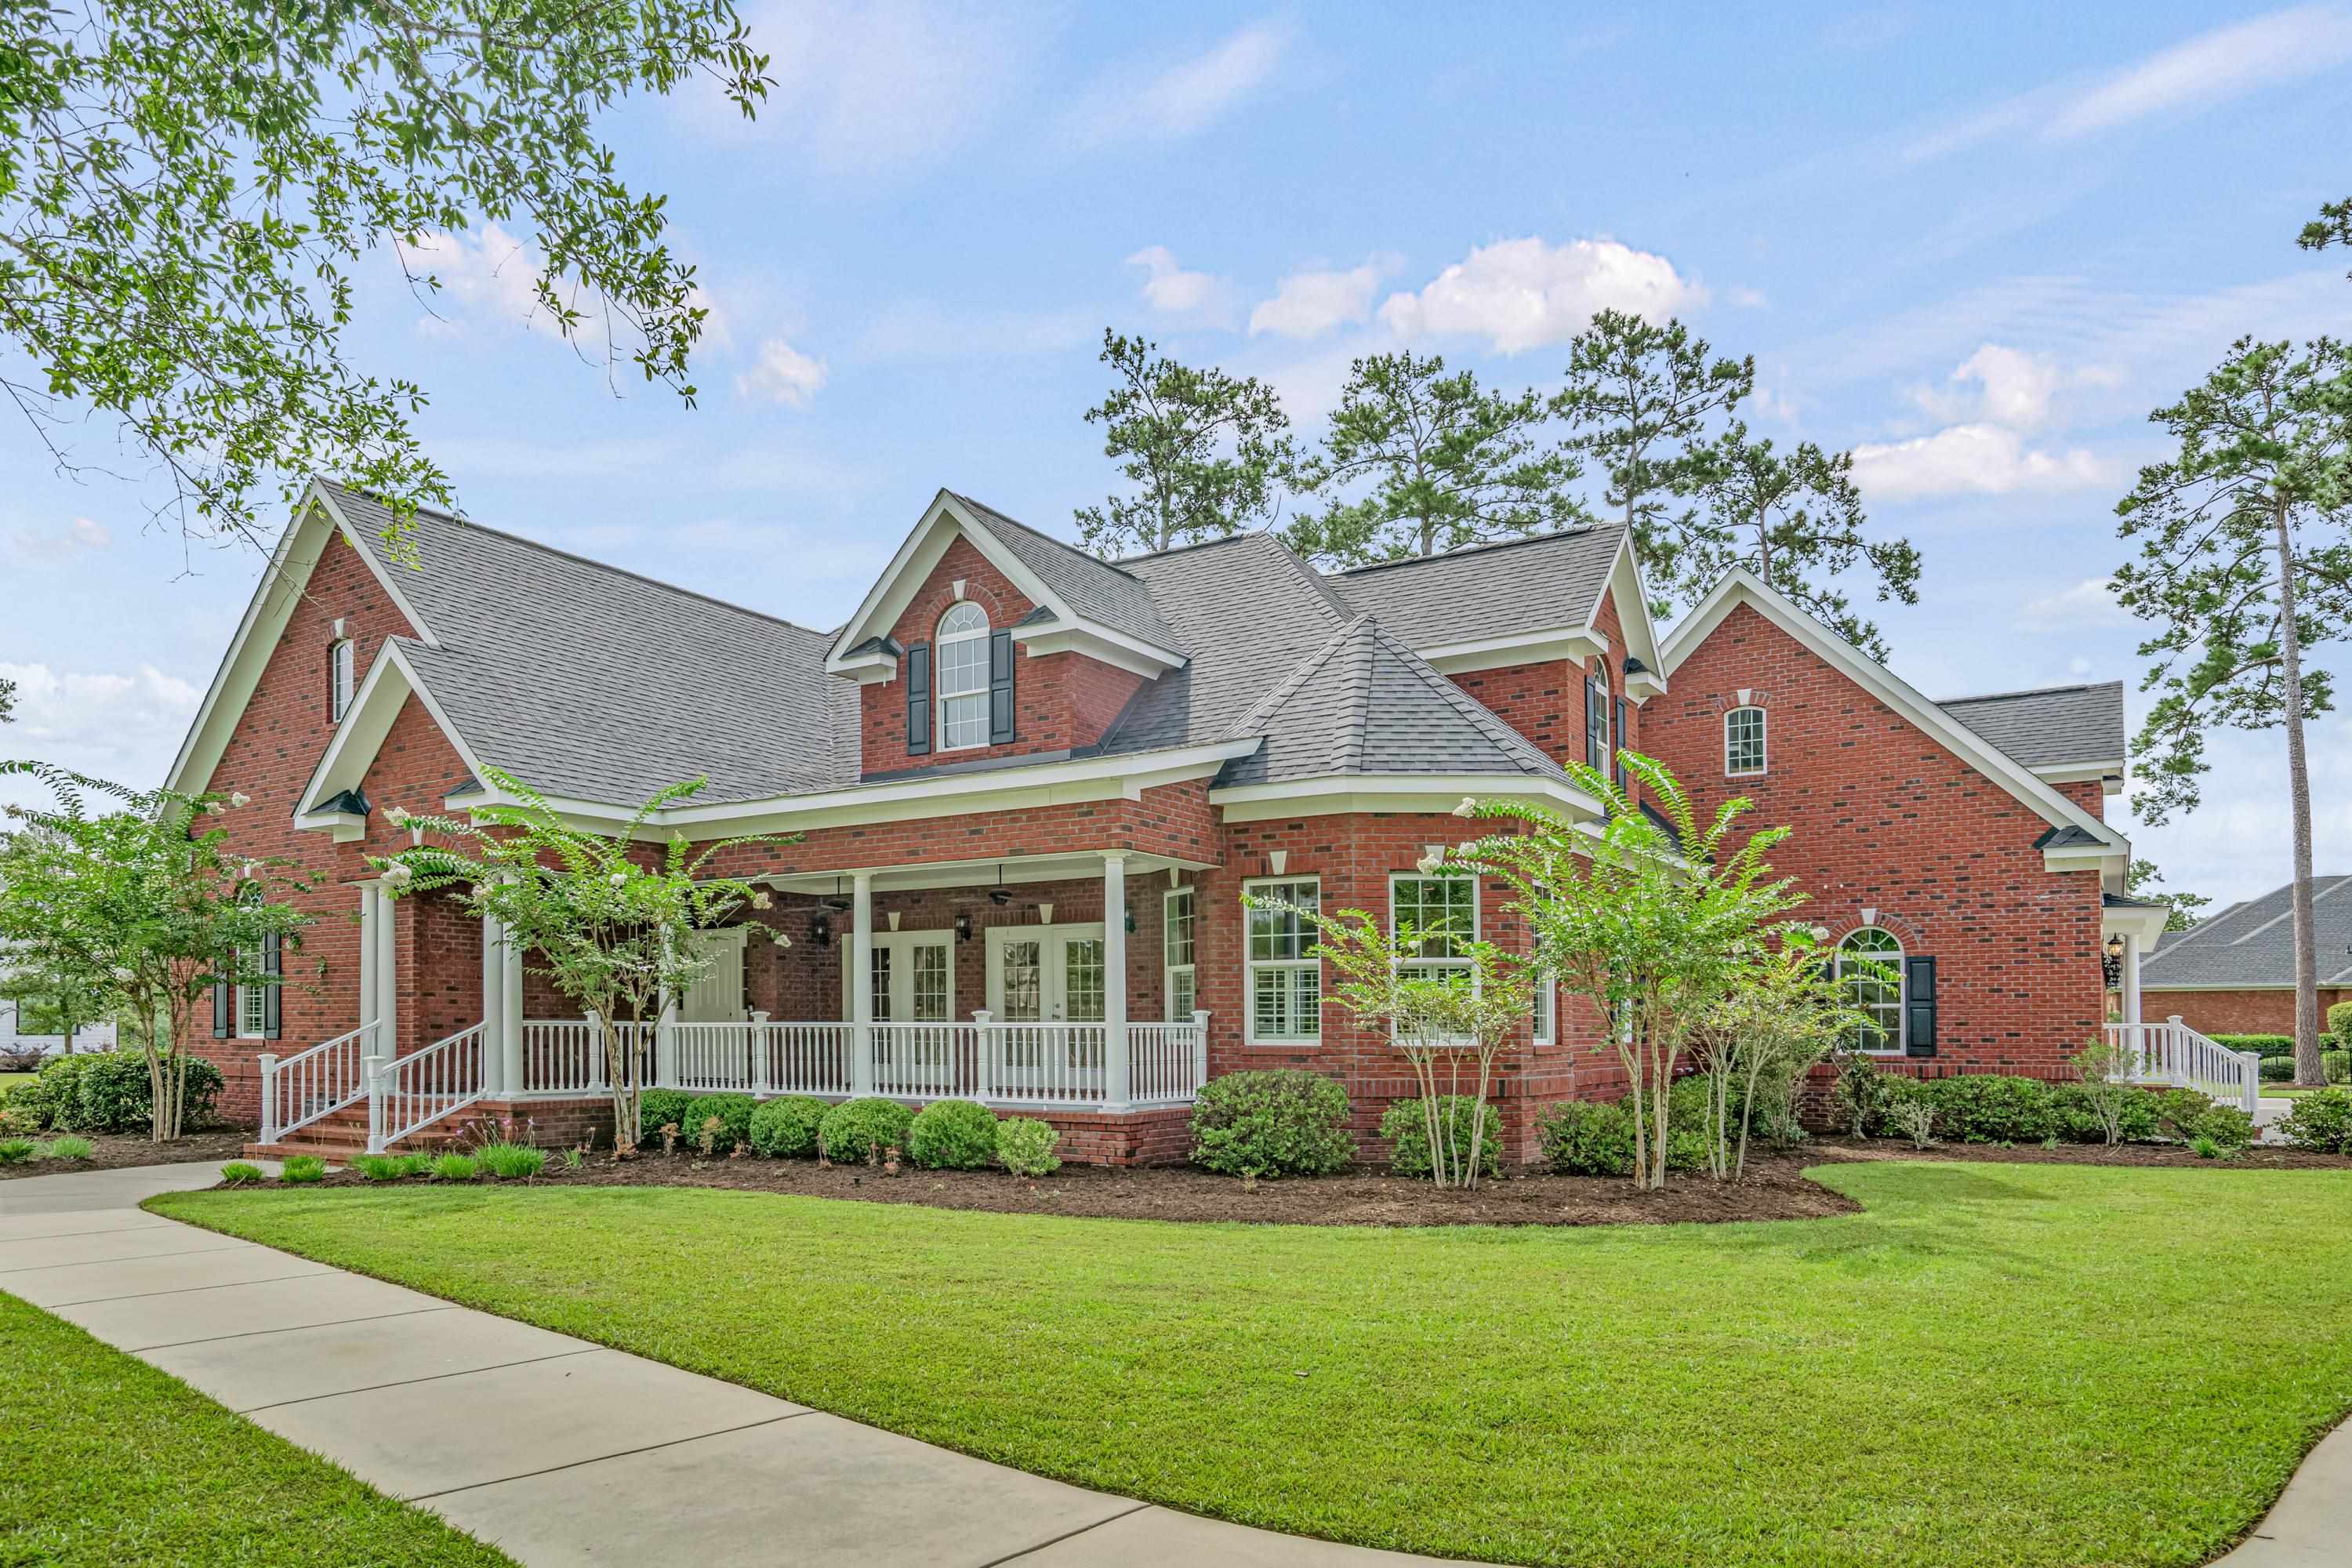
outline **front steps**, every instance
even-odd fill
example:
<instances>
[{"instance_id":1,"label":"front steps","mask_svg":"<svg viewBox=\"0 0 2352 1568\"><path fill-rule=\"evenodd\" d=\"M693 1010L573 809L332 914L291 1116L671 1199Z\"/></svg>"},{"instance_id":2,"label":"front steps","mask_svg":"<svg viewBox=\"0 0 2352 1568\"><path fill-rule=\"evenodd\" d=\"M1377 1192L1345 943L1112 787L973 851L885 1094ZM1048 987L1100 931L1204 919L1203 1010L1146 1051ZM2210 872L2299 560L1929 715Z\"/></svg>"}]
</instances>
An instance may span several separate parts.
<instances>
[{"instance_id":1,"label":"front steps","mask_svg":"<svg viewBox=\"0 0 2352 1568\"><path fill-rule=\"evenodd\" d=\"M244 1147L247 1156L277 1159L303 1154L317 1155L334 1164L347 1164L353 1156L368 1152L368 1104L363 1100L331 1112L274 1142L251 1142ZM437 1152L457 1141L461 1134L457 1122L466 1113L461 1109L398 1140L393 1147L396 1152Z\"/></svg>"}]
</instances>

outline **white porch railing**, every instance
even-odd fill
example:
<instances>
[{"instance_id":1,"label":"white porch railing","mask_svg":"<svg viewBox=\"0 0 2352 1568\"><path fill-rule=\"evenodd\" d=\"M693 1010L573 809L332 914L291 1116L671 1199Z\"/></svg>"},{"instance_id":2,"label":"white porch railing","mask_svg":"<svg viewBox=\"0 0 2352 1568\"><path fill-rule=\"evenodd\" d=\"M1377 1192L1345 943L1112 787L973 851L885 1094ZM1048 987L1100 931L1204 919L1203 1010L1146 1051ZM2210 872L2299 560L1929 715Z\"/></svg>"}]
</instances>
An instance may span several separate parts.
<instances>
[{"instance_id":1,"label":"white porch railing","mask_svg":"<svg viewBox=\"0 0 2352 1568\"><path fill-rule=\"evenodd\" d=\"M2187 1026L2176 1016L2163 1023L2105 1024L2106 1041L2127 1053L2124 1078L2128 1081L2192 1088L2242 1106L2250 1115L2255 1112L2259 1097L2259 1055L2228 1048Z\"/></svg>"},{"instance_id":2,"label":"white porch railing","mask_svg":"<svg viewBox=\"0 0 2352 1568\"><path fill-rule=\"evenodd\" d=\"M367 1091L366 1063L373 1053L377 1025L373 1022L284 1058L266 1053L258 1058L261 1071L259 1142L270 1143L360 1100Z\"/></svg>"},{"instance_id":3,"label":"white porch railing","mask_svg":"<svg viewBox=\"0 0 2352 1568\"><path fill-rule=\"evenodd\" d=\"M480 1099L484 1087L484 1025L478 1024L406 1056L390 1059L372 1058L368 1148L379 1153L396 1142Z\"/></svg>"}]
</instances>

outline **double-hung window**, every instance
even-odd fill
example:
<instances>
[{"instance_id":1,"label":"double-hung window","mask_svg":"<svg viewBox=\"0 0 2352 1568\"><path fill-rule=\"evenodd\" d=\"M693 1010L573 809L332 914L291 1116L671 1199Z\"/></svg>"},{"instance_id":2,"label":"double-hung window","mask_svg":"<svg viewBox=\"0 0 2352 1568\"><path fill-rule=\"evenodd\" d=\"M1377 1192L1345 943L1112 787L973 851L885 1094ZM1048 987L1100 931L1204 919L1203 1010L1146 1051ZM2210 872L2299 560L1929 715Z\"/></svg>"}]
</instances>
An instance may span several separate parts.
<instances>
[{"instance_id":1,"label":"double-hung window","mask_svg":"<svg viewBox=\"0 0 2352 1568\"><path fill-rule=\"evenodd\" d=\"M950 607L939 622L936 637L935 658L939 721L939 744L941 751L985 746L990 738L990 626L984 610L966 600Z\"/></svg>"},{"instance_id":2,"label":"double-hung window","mask_svg":"<svg viewBox=\"0 0 2352 1568\"><path fill-rule=\"evenodd\" d=\"M330 652L331 721L340 722L349 709L354 693L355 644L352 639L342 638L331 643Z\"/></svg>"},{"instance_id":3,"label":"double-hung window","mask_svg":"<svg viewBox=\"0 0 2352 1568\"><path fill-rule=\"evenodd\" d=\"M1596 770L1608 773L1612 757L1610 694L1606 675L1588 675L1585 681L1586 703L1587 764Z\"/></svg>"},{"instance_id":4,"label":"double-hung window","mask_svg":"<svg viewBox=\"0 0 2352 1568\"><path fill-rule=\"evenodd\" d=\"M1171 1021L1189 1021L1198 1004L1194 962L1194 890L1188 887L1167 891L1163 897L1163 965L1167 1018Z\"/></svg>"},{"instance_id":5,"label":"double-hung window","mask_svg":"<svg viewBox=\"0 0 2352 1568\"><path fill-rule=\"evenodd\" d=\"M1290 909L1265 909L1251 901L1247 910L1246 972L1249 991L1248 1039L1253 1044L1312 1044L1319 1041L1320 963L1314 924L1298 911L1319 911L1319 879L1255 880L1244 885L1245 899L1278 901Z\"/></svg>"},{"instance_id":6,"label":"double-hung window","mask_svg":"<svg viewBox=\"0 0 2352 1568\"><path fill-rule=\"evenodd\" d=\"M1748 706L1733 708L1724 715L1725 773L1729 776L1759 775L1767 772L1766 710L1759 707Z\"/></svg>"},{"instance_id":7,"label":"double-hung window","mask_svg":"<svg viewBox=\"0 0 2352 1568\"><path fill-rule=\"evenodd\" d=\"M1409 925L1419 939L1418 957L1399 964L1401 973L1428 979L1470 978L1473 965L1467 944L1477 937L1476 889L1475 878L1399 875L1391 879L1391 937L1401 937Z\"/></svg>"},{"instance_id":8,"label":"double-hung window","mask_svg":"<svg viewBox=\"0 0 2352 1568\"><path fill-rule=\"evenodd\" d=\"M236 993L236 1037L241 1039L262 1039L267 1037L268 1004L268 987L264 985L239 985Z\"/></svg>"},{"instance_id":9,"label":"double-hung window","mask_svg":"<svg viewBox=\"0 0 2352 1568\"><path fill-rule=\"evenodd\" d=\"M1531 1041L1534 1046L1547 1047L1557 1043L1557 987L1551 975L1537 971L1531 995Z\"/></svg>"}]
</instances>

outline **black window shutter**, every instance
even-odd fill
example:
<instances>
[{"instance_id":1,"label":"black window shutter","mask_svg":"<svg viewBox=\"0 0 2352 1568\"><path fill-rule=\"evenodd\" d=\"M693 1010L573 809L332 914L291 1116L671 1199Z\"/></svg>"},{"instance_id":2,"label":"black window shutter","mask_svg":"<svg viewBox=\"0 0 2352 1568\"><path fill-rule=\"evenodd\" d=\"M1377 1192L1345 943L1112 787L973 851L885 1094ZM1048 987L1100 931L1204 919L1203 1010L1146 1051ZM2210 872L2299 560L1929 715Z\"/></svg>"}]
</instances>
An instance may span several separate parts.
<instances>
[{"instance_id":1,"label":"black window shutter","mask_svg":"<svg viewBox=\"0 0 2352 1568\"><path fill-rule=\"evenodd\" d=\"M215 984L213 989L213 1034L215 1038L229 1038L232 1034L233 989L228 983L223 981Z\"/></svg>"},{"instance_id":2,"label":"black window shutter","mask_svg":"<svg viewBox=\"0 0 2352 1568\"><path fill-rule=\"evenodd\" d=\"M909 645L905 653L907 675L907 752L909 756L929 754L932 749L931 647L927 642Z\"/></svg>"},{"instance_id":3,"label":"black window shutter","mask_svg":"<svg viewBox=\"0 0 2352 1568\"><path fill-rule=\"evenodd\" d=\"M1937 1012L1937 960L1931 956L1914 956L1906 958L1906 1054L1916 1058L1936 1056Z\"/></svg>"},{"instance_id":4,"label":"black window shutter","mask_svg":"<svg viewBox=\"0 0 2352 1568\"><path fill-rule=\"evenodd\" d=\"M1622 758L1622 752L1626 746L1625 731L1627 718L1627 703L1624 698L1617 698L1613 704L1613 725L1612 741L1617 752L1614 772L1616 784L1621 791L1627 787L1628 774Z\"/></svg>"},{"instance_id":5,"label":"black window shutter","mask_svg":"<svg viewBox=\"0 0 2352 1568\"><path fill-rule=\"evenodd\" d=\"M991 744L1001 744L1014 741L1014 661L1012 634L1008 629L992 632L990 647Z\"/></svg>"},{"instance_id":6,"label":"black window shutter","mask_svg":"<svg viewBox=\"0 0 2352 1568\"><path fill-rule=\"evenodd\" d=\"M264 991L264 1037L270 1040L280 1039L282 984L270 983ZM263 948L263 969L273 977L282 976L282 938L279 932L269 932L265 935Z\"/></svg>"},{"instance_id":7,"label":"black window shutter","mask_svg":"<svg viewBox=\"0 0 2352 1568\"><path fill-rule=\"evenodd\" d=\"M1588 674L1583 678L1584 707L1586 731L1586 762L1589 766L1600 766L1597 729L1595 723L1596 708L1593 678Z\"/></svg>"}]
</instances>

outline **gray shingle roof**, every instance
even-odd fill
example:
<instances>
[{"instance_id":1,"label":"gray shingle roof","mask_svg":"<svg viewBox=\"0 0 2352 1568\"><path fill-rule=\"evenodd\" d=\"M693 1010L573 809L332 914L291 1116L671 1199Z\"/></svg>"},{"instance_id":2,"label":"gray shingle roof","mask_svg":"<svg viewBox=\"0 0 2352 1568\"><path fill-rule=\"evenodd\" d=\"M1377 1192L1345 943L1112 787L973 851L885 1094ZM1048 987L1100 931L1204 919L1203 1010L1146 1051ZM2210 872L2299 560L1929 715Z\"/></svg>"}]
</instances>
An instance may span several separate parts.
<instances>
[{"instance_id":1,"label":"gray shingle roof","mask_svg":"<svg viewBox=\"0 0 2352 1568\"><path fill-rule=\"evenodd\" d=\"M2166 934L2155 951L2142 960L2142 985L2150 988L2226 988L2242 986L2287 986L2295 983L2290 884L2226 909L2187 931ZM2352 984L2352 876L2334 875L2314 878L2314 931L2320 984Z\"/></svg>"},{"instance_id":2,"label":"gray shingle roof","mask_svg":"<svg viewBox=\"0 0 2352 1568\"><path fill-rule=\"evenodd\" d=\"M1353 570L1329 579L1334 589L1355 611L1376 614L1383 626L1421 647L1585 624L1598 603L1624 534L1622 526L1594 527Z\"/></svg>"},{"instance_id":3,"label":"gray shingle roof","mask_svg":"<svg viewBox=\"0 0 2352 1568\"><path fill-rule=\"evenodd\" d=\"M1099 625L1169 651L1187 652L1173 628L1164 620L1148 587L1129 572L1086 554L1067 542L1040 532L970 497L950 491L986 530L1078 615Z\"/></svg>"},{"instance_id":4,"label":"gray shingle roof","mask_svg":"<svg viewBox=\"0 0 2352 1568\"><path fill-rule=\"evenodd\" d=\"M830 636L436 512L418 511L414 533L418 566L393 563L379 536L390 515L357 490L331 486L336 501L443 647L410 643L404 649L463 738L488 765L509 771L548 794L632 806L682 776L709 775L704 800L729 801L837 787L857 779L857 688L823 670Z\"/></svg>"},{"instance_id":5,"label":"gray shingle roof","mask_svg":"<svg viewBox=\"0 0 2352 1568\"><path fill-rule=\"evenodd\" d=\"M1263 734L1265 742L1255 752L1230 764L1219 783L1239 784L1343 774L1519 774L1557 778L1564 775L1548 756L1433 668L1368 614L1345 623L1235 724L1235 734Z\"/></svg>"},{"instance_id":6,"label":"gray shingle roof","mask_svg":"<svg viewBox=\"0 0 2352 1568\"><path fill-rule=\"evenodd\" d=\"M2121 763L2127 752L2123 684L2120 680L1939 700L1938 705L1947 714L2030 770L2088 763Z\"/></svg>"}]
</instances>

